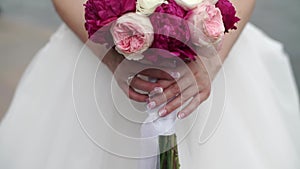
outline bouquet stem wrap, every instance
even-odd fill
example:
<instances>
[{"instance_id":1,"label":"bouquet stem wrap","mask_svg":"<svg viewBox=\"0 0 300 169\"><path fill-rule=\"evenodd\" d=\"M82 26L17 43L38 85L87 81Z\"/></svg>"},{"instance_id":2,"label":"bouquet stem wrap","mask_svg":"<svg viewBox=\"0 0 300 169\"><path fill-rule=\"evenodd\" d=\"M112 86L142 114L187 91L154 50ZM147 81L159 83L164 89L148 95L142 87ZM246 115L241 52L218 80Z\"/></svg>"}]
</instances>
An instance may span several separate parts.
<instances>
[{"instance_id":1,"label":"bouquet stem wrap","mask_svg":"<svg viewBox=\"0 0 300 169\"><path fill-rule=\"evenodd\" d=\"M153 149L157 151L157 155L149 158L141 159L140 164L140 169L179 169L179 161L177 143L175 128L176 116L179 110L179 109L174 111L168 115L164 117L158 117L158 110L165 106L165 104L151 110L147 110L148 116L141 127L141 136L144 138L151 137L155 138L153 142L143 145L142 148L143 154L147 154L147 151L153 152ZM155 81L154 79L150 79L150 81Z\"/></svg>"}]
</instances>

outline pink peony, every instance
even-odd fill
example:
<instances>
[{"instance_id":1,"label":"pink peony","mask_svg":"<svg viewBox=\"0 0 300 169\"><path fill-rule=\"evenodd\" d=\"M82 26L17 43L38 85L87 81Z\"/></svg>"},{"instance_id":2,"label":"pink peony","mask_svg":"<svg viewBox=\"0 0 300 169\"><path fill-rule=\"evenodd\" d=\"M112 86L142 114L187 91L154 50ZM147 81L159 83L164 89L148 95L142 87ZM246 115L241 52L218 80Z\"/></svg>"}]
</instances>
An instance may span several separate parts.
<instances>
[{"instance_id":1,"label":"pink peony","mask_svg":"<svg viewBox=\"0 0 300 169\"><path fill-rule=\"evenodd\" d=\"M236 29L238 28L234 25L241 19L237 17L236 16L236 12L235 8L229 0L220 0L216 3L216 7L218 7L221 11L223 17L223 21L225 26L225 32L227 32L231 29Z\"/></svg>"},{"instance_id":2,"label":"pink peony","mask_svg":"<svg viewBox=\"0 0 300 169\"><path fill-rule=\"evenodd\" d=\"M111 35L109 32L110 25L109 24L116 20L119 17L126 13L131 12L135 12L136 8L136 0L121 0L117 1L113 0L88 0L84 6L85 6L85 21L86 19L85 27L88 32L89 37L94 42L103 44L105 43L112 44L112 40Z\"/></svg>"},{"instance_id":3,"label":"pink peony","mask_svg":"<svg viewBox=\"0 0 300 169\"><path fill-rule=\"evenodd\" d=\"M134 13L128 13L118 18L118 19L115 24L111 27L111 33L113 37L115 45L116 45L116 49L119 53L124 55L128 60L139 60L143 58L143 57L142 53L146 51L151 45L153 41L154 37L153 36L153 28L149 19L149 18L143 15L138 14Z\"/></svg>"},{"instance_id":4,"label":"pink peony","mask_svg":"<svg viewBox=\"0 0 300 169\"><path fill-rule=\"evenodd\" d=\"M219 9L215 7L215 5L208 3L202 3L189 12L187 16L187 20L189 21L190 30L192 35L192 42L197 46L207 46L212 44L218 46L217 42L218 43L220 43L225 31L221 13Z\"/></svg>"},{"instance_id":5,"label":"pink peony","mask_svg":"<svg viewBox=\"0 0 300 169\"><path fill-rule=\"evenodd\" d=\"M190 39L190 33L189 28L187 23L184 19L187 13L186 11L173 0L169 0L168 4L162 4L161 6L157 7L155 12L150 17L155 33L154 37L154 41L151 47L152 48L164 49L170 52L170 55L159 55L167 58L174 57L179 57L185 60L188 59L188 60L195 59L195 54L187 45ZM145 53L146 57L150 60L155 61L157 60L157 54L151 54Z\"/></svg>"}]
</instances>

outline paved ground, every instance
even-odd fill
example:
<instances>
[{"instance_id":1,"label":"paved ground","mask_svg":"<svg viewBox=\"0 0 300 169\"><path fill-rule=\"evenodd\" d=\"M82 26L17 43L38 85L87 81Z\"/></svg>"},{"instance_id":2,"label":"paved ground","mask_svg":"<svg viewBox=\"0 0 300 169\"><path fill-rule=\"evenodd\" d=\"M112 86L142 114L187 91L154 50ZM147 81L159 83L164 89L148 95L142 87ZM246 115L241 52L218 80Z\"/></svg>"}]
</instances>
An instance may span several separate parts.
<instances>
[{"instance_id":1,"label":"paved ground","mask_svg":"<svg viewBox=\"0 0 300 169\"><path fill-rule=\"evenodd\" d=\"M44 28L37 27L20 23L21 22L12 22L6 18L0 18L0 80L0 118L8 107L14 92L16 86L24 70L38 49L42 47L47 41L53 30L48 30Z\"/></svg>"},{"instance_id":2,"label":"paved ground","mask_svg":"<svg viewBox=\"0 0 300 169\"><path fill-rule=\"evenodd\" d=\"M20 78L22 73L36 52L47 42L49 37L59 24L60 22L53 9L49 0L28 0L24 1L18 0L0 0L0 5L3 9L3 14L0 18L0 119L6 111L12 98L16 86ZM252 21L274 38L281 41L286 45L286 49L290 55L295 73L298 80L298 84L300 84L300 53L298 40L300 39L299 29L300 27L300 12L298 12L300 5L300 0L287 0L283 1L277 0L257 0L257 6Z\"/></svg>"}]
</instances>

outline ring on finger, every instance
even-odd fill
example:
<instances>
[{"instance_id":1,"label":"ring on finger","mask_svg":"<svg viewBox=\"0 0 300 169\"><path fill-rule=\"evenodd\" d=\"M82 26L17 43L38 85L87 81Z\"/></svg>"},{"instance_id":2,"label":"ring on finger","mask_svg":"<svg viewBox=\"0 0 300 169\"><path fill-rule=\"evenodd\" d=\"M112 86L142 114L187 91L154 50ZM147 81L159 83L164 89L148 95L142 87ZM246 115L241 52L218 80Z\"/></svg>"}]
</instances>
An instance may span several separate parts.
<instances>
[{"instance_id":1,"label":"ring on finger","mask_svg":"<svg viewBox=\"0 0 300 169\"><path fill-rule=\"evenodd\" d=\"M128 86L130 86L130 85L132 81L136 75L134 74L132 74L128 76L127 81L126 81Z\"/></svg>"}]
</instances>

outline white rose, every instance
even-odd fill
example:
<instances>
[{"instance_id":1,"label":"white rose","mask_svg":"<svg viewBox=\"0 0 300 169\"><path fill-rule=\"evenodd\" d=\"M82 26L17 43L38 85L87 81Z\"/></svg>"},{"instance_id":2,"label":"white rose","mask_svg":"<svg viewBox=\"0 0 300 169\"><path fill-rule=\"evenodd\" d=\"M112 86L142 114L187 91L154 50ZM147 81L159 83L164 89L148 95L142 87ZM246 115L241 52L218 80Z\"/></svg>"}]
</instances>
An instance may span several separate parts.
<instances>
[{"instance_id":1,"label":"white rose","mask_svg":"<svg viewBox=\"0 0 300 169\"><path fill-rule=\"evenodd\" d=\"M175 0L175 2L186 10L190 10L194 8L198 5L203 2L203 1L208 2L212 4L216 4L218 0Z\"/></svg>"},{"instance_id":2,"label":"white rose","mask_svg":"<svg viewBox=\"0 0 300 169\"><path fill-rule=\"evenodd\" d=\"M166 0L137 0L137 4L136 6L137 12L145 15L149 15L153 13L157 7L164 3L168 3L167 2Z\"/></svg>"}]
</instances>

